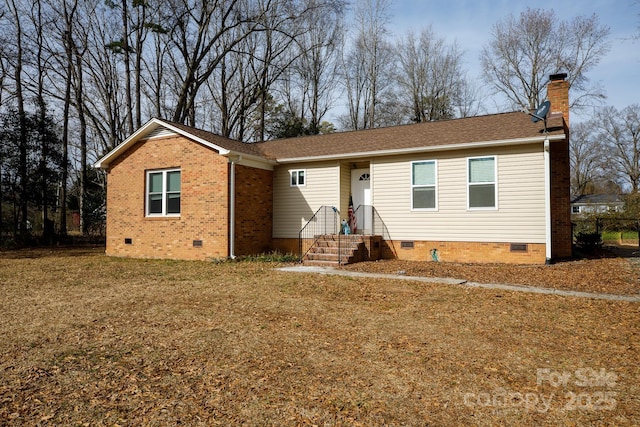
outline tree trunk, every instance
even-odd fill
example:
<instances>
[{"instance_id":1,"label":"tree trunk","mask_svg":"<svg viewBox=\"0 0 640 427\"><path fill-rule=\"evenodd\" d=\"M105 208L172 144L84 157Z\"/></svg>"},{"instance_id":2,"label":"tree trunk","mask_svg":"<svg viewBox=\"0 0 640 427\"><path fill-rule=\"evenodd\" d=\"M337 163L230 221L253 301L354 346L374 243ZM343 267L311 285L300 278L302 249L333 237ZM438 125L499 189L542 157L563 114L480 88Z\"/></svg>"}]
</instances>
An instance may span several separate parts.
<instances>
[{"instance_id":1,"label":"tree trunk","mask_svg":"<svg viewBox=\"0 0 640 427\"><path fill-rule=\"evenodd\" d=\"M74 52L72 34L72 25L77 5L77 1L75 1L71 9L67 11L65 2L64 16L65 20L64 44L66 59L66 74L65 91L63 111L63 130L62 141L63 145L62 162L62 173L58 197L59 211L58 232L60 236L66 237L67 233L67 223L66 219L67 213L67 187L69 163L68 153L69 137L69 130L72 78L73 80L73 60Z\"/></svg>"},{"instance_id":2,"label":"tree trunk","mask_svg":"<svg viewBox=\"0 0 640 427\"><path fill-rule=\"evenodd\" d=\"M133 123L133 114L131 90L131 70L129 44L128 23L128 9L127 0L122 0L122 23L123 27L122 42L122 47L124 56L125 70L125 99L126 105L127 133L129 134L133 133L134 126Z\"/></svg>"},{"instance_id":3,"label":"tree trunk","mask_svg":"<svg viewBox=\"0 0 640 427\"><path fill-rule=\"evenodd\" d=\"M15 82L15 95L19 120L19 144L18 149L19 153L18 176L20 181L18 195L19 212L18 219L18 226L20 238L25 241L28 233L27 220L28 222L28 187L27 182L28 178L27 163L27 139L26 118L22 82L22 69L23 63L22 30L20 18L20 13L16 6L15 0L11 0L11 6L14 17L16 28L16 52L14 76Z\"/></svg>"},{"instance_id":4,"label":"tree trunk","mask_svg":"<svg viewBox=\"0 0 640 427\"><path fill-rule=\"evenodd\" d=\"M85 204L87 181L87 127L84 109L83 78L83 71L82 56L74 42L73 44L76 62L76 85L75 98L79 124L80 154L81 154L80 165L79 190L78 198L79 202L80 228L82 233L85 234L87 230L87 225L85 219Z\"/></svg>"}]
</instances>

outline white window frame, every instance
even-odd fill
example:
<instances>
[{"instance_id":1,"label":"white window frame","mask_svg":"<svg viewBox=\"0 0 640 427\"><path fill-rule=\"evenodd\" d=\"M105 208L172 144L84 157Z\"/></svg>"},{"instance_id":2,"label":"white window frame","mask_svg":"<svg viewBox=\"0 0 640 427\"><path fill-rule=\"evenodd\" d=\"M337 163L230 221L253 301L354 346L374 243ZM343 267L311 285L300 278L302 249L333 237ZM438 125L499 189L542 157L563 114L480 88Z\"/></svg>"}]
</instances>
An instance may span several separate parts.
<instances>
[{"instance_id":1,"label":"white window frame","mask_svg":"<svg viewBox=\"0 0 640 427\"><path fill-rule=\"evenodd\" d=\"M290 187L302 187L306 186L307 178L307 176L306 169L295 169L293 170L289 170L289 181ZM303 177L303 182L301 185L299 181L300 175L301 173ZM294 181L294 176L295 178L295 184Z\"/></svg>"},{"instance_id":2,"label":"white window frame","mask_svg":"<svg viewBox=\"0 0 640 427\"><path fill-rule=\"evenodd\" d=\"M418 160L410 162L410 186L411 211L418 211L422 212L427 211L438 211L438 164L437 160L433 159L428 160ZM419 163L434 163L434 185L418 185L414 184L414 179L413 172L414 164ZM430 188L433 187L435 192L434 196L435 200L434 207L432 208L414 208L414 188Z\"/></svg>"},{"instance_id":3,"label":"white window frame","mask_svg":"<svg viewBox=\"0 0 640 427\"><path fill-rule=\"evenodd\" d=\"M146 217L180 217L182 209L182 176L180 168L173 168L169 169L151 170L146 171L145 194L145 213ZM177 193L167 191L167 175L172 172L180 172L180 213L167 213L167 193ZM162 173L162 212L158 213L151 213L149 200L151 180L150 178L152 174L158 174Z\"/></svg>"},{"instance_id":4,"label":"white window frame","mask_svg":"<svg viewBox=\"0 0 640 427\"><path fill-rule=\"evenodd\" d=\"M467 210L474 211L491 211L498 210L498 203L499 205L498 196L498 155L486 155L480 156L468 157L466 163L467 185ZM481 159L486 159L488 158L493 158L494 162L494 175L493 182L488 182L470 183L470 165L472 160ZM494 187L494 206L488 207L470 207L470 187L477 185L487 185L491 183Z\"/></svg>"}]
</instances>

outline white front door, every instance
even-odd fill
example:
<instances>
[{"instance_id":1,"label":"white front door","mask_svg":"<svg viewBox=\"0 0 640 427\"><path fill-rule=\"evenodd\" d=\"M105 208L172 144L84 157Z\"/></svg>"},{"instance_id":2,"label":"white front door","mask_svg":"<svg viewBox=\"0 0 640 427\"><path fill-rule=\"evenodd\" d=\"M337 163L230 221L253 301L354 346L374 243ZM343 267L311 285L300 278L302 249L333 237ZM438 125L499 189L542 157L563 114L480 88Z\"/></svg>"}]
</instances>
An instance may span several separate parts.
<instances>
[{"instance_id":1,"label":"white front door","mask_svg":"<svg viewBox=\"0 0 640 427\"><path fill-rule=\"evenodd\" d=\"M357 228L356 232L362 234L371 234L372 228L372 206L370 180L370 169L353 169L351 172L351 192L353 200L353 207L354 211L357 210Z\"/></svg>"}]
</instances>

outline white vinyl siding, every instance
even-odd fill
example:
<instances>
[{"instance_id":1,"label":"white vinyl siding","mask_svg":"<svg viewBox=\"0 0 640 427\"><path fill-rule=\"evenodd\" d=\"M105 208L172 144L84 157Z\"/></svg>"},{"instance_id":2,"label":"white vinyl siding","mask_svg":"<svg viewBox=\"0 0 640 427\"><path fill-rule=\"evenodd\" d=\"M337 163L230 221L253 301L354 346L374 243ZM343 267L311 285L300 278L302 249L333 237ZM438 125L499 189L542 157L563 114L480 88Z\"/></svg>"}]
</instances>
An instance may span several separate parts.
<instances>
[{"instance_id":1,"label":"white vinyl siding","mask_svg":"<svg viewBox=\"0 0 640 427\"><path fill-rule=\"evenodd\" d=\"M416 161L411 162L411 205L413 210L437 210L437 162L434 160Z\"/></svg>"},{"instance_id":2,"label":"white vinyl siding","mask_svg":"<svg viewBox=\"0 0 640 427\"><path fill-rule=\"evenodd\" d=\"M300 230L321 206L325 205L340 208L339 191L341 186L339 162L324 162L315 164L302 164L279 166L274 169L273 216L273 237L278 238L298 238ZM290 171L304 170L306 186L291 186L291 176Z\"/></svg>"},{"instance_id":3,"label":"white vinyl siding","mask_svg":"<svg viewBox=\"0 0 640 427\"><path fill-rule=\"evenodd\" d=\"M545 243L544 161L543 147L541 143L495 150L488 152L480 149L457 152L430 153L430 157L437 160L438 211L421 211L411 210L411 162L417 160L410 156L398 156L381 158L371 165L371 173L375 180L373 191L376 210L388 229L392 240L470 241L479 242L512 242ZM490 210L467 210L467 158L488 156L497 155L497 174L498 208Z\"/></svg>"}]
</instances>

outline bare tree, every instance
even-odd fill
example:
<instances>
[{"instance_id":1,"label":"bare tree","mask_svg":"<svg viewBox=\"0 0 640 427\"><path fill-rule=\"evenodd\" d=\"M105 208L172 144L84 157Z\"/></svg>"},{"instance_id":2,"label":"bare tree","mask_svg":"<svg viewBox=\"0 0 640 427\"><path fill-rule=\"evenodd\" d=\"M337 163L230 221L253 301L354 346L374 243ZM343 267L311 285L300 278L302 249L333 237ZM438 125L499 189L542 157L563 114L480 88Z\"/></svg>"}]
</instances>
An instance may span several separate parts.
<instances>
[{"instance_id":1,"label":"bare tree","mask_svg":"<svg viewBox=\"0 0 640 427\"><path fill-rule=\"evenodd\" d=\"M306 33L307 29L302 25L304 17L309 13L304 3L298 4L285 0L278 1L270 0L258 0L258 5L260 14L253 32L249 36L257 40L249 62L256 84L254 92L257 96L258 107L255 139L262 142L265 138L265 126L267 110L267 104L271 96L270 92L274 84L301 54L295 47L296 40Z\"/></svg>"},{"instance_id":2,"label":"bare tree","mask_svg":"<svg viewBox=\"0 0 640 427\"><path fill-rule=\"evenodd\" d=\"M308 121L308 131L312 134L320 133L320 125L325 115L333 105L337 85L338 65L338 46L344 30L342 17L345 5L343 1L309 0L308 12L304 17L303 25L307 30L296 39L300 55L289 71L288 77L282 86L288 108L304 121Z\"/></svg>"},{"instance_id":3,"label":"bare tree","mask_svg":"<svg viewBox=\"0 0 640 427\"><path fill-rule=\"evenodd\" d=\"M454 107L461 98L464 87L464 74L462 68L462 54L456 44L447 45L445 39L436 37L431 28L425 28L417 38L413 32L409 32L405 38L397 43L397 55L399 63L398 83L403 95L405 105L410 106L410 117L412 122L421 122L452 118L455 114Z\"/></svg>"},{"instance_id":4,"label":"bare tree","mask_svg":"<svg viewBox=\"0 0 640 427\"><path fill-rule=\"evenodd\" d=\"M45 242L50 242L53 237L54 230L49 219L49 205L51 180L53 171L50 165L52 163L50 158L57 147L52 146L58 138L51 138L49 130L47 112L47 103L44 96L45 80L48 80L48 73L51 68L51 56L46 48L45 35L47 22L52 18L46 18L42 2L37 1L30 12L33 31L31 42L34 53L35 81L35 95L37 111L36 124L36 130L40 151L39 156L38 173L36 178L39 188L39 202L41 210L43 228L42 229L42 237Z\"/></svg>"},{"instance_id":5,"label":"bare tree","mask_svg":"<svg viewBox=\"0 0 640 427\"><path fill-rule=\"evenodd\" d=\"M246 2L239 0L204 0L200 1L180 0L167 3L172 15L170 43L175 48L169 51L171 65L175 82L175 105L172 119L177 122L195 125L196 103L200 89L207 81L226 55L231 51L249 34L257 27L259 13ZM230 39L224 36L232 33L236 36ZM246 30L237 32L233 31L242 28Z\"/></svg>"},{"instance_id":6,"label":"bare tree","mask_svg":"<svg viewBox=\"0 0 640 427\"><path fill-rule=\"evenodd\" d=\"M62 162L63 166L61 176L59 198L58 233L64 238L67 234L67 223L66 219L67 209L67 185L69 170L69 144L70 122L71 95L74 65L73 54L73 24L75 20L75 15L78 5L78 0L73 0L70 2L63 0L62 5L62 9L58 12L61 17L62 26L58 29L62 39L63 51L64 53L60 62L64 70L64 90L63 107Z\"/></svg>"},{"instance_id":7,"label":"bare tree","mask_svg":"<svg viewBox=\"0 0 640 427\"><path fill-rule=\"evenodd\" d=\"M219 112L209 112L212 129L216 120L222 134L243 141L260 140L264 139L264 123L267 106L270 97L269 90L286 67L283 63L291 61L285 55L291 48L292 38L288 36L288 25L280 27L274 23L281 20L291 21L293 17L279 8L285 3L276 1L272 2L260 0L256 5L258 13L255 22L246 24L252 27L252 31L248 31L247 26L240 26L220 36L220 45L234 45L232 49L221 57L219 64L205 83L208 97L216 103ZM208 100L202 99L204 105Z\"/></svg>"},{"instance_id":8,"label":"bare tree","mask_svg":"<svg viewBox=\"0 0 640 427\"><path fill-rule=\"evenodd\" d=\"M353 38L352 49L343 56L342 64L343 72L342 76L347 96L349 112L344 124L349 128L354 130L375 127L380 125L377 116L378 107L382 101L383 95L392 80L390 75L393 64L392 48L388 41L389 5L389 0L358 0L355 10L356 32Z\"/></svg>"},{"instance_id":9,"label":"bare tree","mask_svg":"<svg viewBox=\"0 0 640 427\"><path fill-rule=\"evenodd\" d=\"M7 46L8 42L7 38L5 34L0 34L0 106L4 105L3 104L4 96L7 89L5 85L9 70L8 57L6 46ZM6 15L6 12L4 8L4 5L0 5L0 22L4 22L4 19Z\"/></svg>"},{"instance_id":10,"label":"bare tree","mask_svg":"<svg viewBox=\"0 0 640 427\"><path fill-rule=\"evenodd\" d=\"M147 20L144 25L151 33L151 38L152 48L144 49L139 57L142 62L140 75L141 85L141 92L145 94L149 102L146 113L150 116L163 117L167 115L166 102L167 84L164 71L169 49L168 36L169 31L163 23L165 20L162 10L163 8L161 0L154 3L155 8L150 8L150 3L147 3Z\"/></svg>"},{"instance_id":11,"label":"bare tree","mask_svg":"<svg viewBox=\"0 0 640 427\"><path fill-rule=\"evenodd\" d=\"M631 193L637 193L640 186L640 104L633 104L620 111L611 106L601 109L593 122L596 123L597 135L605 148L606 158L622 181L631 187Z\"/></svg>"},{"instance_id":12,"label":"bare tree","mask_svg":"<svg viewBox=\"0 0 640 427\"><path fill-rule=\"evenodd\" d=\"M594 68L609 50L608 36L610 32L609 28L600 24L597 16L584 17L579 16L570 21L559 21L552 10L528 9L517 17L510 15L493 26L490 42L483 49L480 57L485 81L498 93L504 95L514 108L526 107L532 109L538 106L544 99L548 75L560 72L567 72L571 93L571 108L584 107L604 98L601 88L589 85L588 73Z\"/></svg>"},{"instance_id":13,"label":"bare tree","mask_svg":"<svg viewBox=\"0 0 640 427\"><path fill-rule=\"evenodd\" d=\"M583 122L572 126L569 150L570 150L571 180L571 195L578 196L595 192L598 181L600 181L603 174L604 159L603 158L603 148L592 124Z\"/></svg>"},{"instance_id":14,"label":"bare tree","mask_svg":"<svg viewBox=\"0 0 640 427\"><path fill-rule=\"evenodd\" d=\"M129 128L130 110L127 104L125 83L127 79L119 53L113 46L112 37L114 33L118 33L121 23L113 9L102 7L96 3L87 2L83 4L84 9L81 17L76 17L76 26L74 44L83 43L87 48L82 50L83 55L81 63L75 62L76 76L86 80L86 96L82 96L83 111L93 130L95 149L102 153L108 152L130 134ZM86 65L85 70L81 75L76 67Z\"/></svg>"},{"instance_id":15,"label":"bare tree","mask_svg":"<svg viewBox=\"0 0 640 427\"><path fill-rule=\"evenodd\" d=\"M474 80L470 80L467 76L462 76L461 78L458 97L455 103L454 108L457 117L469 117L479 115L485 107L483 104L481 92L479 87Z\"/></svg>"},{"instance_id":16,"label":"bare tree","mask_svg":"<svg viewBox=\"0 0 640 427\"><path fill-rule=\"evenodd\" d=\"M4 46L6 42L4 34L0 34L0 106L2 106L3 97L5 93L5 80L7 76L7 57ZM4 151L0 146L0 240L1 242L4 230L3 222L4 216L3 206L4 202L3 182ZM3 22L6 13L3 4L0 13L0 22Z\"/></svg>"},{"instance_id":17,"label":"bare tree","mask_svg":"<svg viewBox=\"0 0 640 427\"><path fill-rule=\"evenodd\" d=\"M79 164L80 168L79 181L79 193L78 198L79 202L80 224L81 231L85 234L87 224L85 220L86 213L85 210L86 192L88 185L88 163L87 165L88 152L87 123L85 111L84 72L84 56L88 48L86 42L82 44L78 43L73 43L72 45L75 62L75 103L78 119L80 154Z\"/></svg>"},{"instance_id":18,"label":"bare tree","mask_svg":"<svg viewBox=\"0 0 640 427\"><path fill-rule=\"evenodd\" d=\"M146 25L147 11L151 6L151 1L135 0L129 4L130 0L121 0L118 4L113 0L108 0L106 4L115 9L120 7L120 14L122 30L120 39L112 42L108 45L114 52L122 55L124 66L124 88L126 127L127 134L131 133L141 125L141 87L142 59L144 51L144 43L150 28ZM132 79L134 84L132 89Z\"/></svg>"},{"instance_id":19,"label":"bare tree","mask_svg":"<svg viewBox=\"0 0 640 427\"><path fill-rule=\"evenodd\" d=\"M317 22L313 18L325 13L332 14L336 3L341 4L341 0L270 1L260 0L255 5L256 19L246 25L227 32L220 40L221 45L236 44L220 61L219 65L206 82L207 94L199 99L205 104L208 98L214 101L218 111L206 111L212 128L220 129L221 134L245 141L260 141L267 137L265 131L271 110L285 98L292 97L292 88L301 82L301 65L308 50L318 46L305 43L316 28ZM295 107L290 108L297 115L304 112L307 94L306 87L297 89ZM326 111L318 101L317 113L320 118ZM318 75L327 71L323 69L316 71ZM323 89L319 82L318 93Z\"/></svg>"},{"instance_id":20,"label":"bare tree","mask_svg":"<svg viewBox=\"0 0 640 427\"><path fill-rule=\"evenodd\" d=\"M129 8L127 0L121 0L122 18L122 36L121 40L122 52L124 56L125 74L124 72L125 94L125 113L127 121L127 133L131 134L134 130L131 85L131 54L129 42Z\"/></svg>"},{"instance_id":21,"label":"bare tree","mask_svg":"<svg viewBox=\"0 0 640 427\"><path fill-rule=\"evenodd\" d=\"M19 154L18 171L17 176L19 180L18 192L19 208L18 224L20 235L23 239L27 237L28 209L28 170L27 157L28 153L27 126L27 121L25 107L24 85L23 78L24 57L25 55L23 46L24 36L22 18L26 15L26 11L18 7L15 0L7 0L7 7L13 23L15 32L15 50L12 54L13 58L13 72L14 90L18 119L18 130L19 134L18 141L18 150Z\"/></svg>"}]
</instances>

